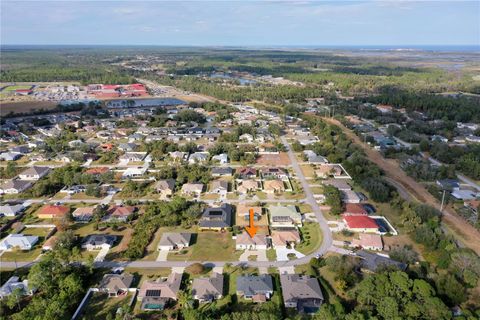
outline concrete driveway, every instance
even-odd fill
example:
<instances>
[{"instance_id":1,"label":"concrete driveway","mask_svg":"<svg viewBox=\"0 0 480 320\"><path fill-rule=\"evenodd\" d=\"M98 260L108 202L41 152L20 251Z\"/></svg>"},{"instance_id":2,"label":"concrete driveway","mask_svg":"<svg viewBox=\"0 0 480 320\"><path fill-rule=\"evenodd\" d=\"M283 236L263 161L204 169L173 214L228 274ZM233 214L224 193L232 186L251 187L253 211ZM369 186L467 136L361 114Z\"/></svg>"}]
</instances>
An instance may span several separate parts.
<instances>
[{"instance_id":1,"label":"concrete driveway","mask_svg":"<svg viewBox=\"0 0 480 320\"><path fill-rule=\"evenodd\" d=\"M169 252L168 250L159 250L159 253L157 258L156 261L167 261L167 257Z\"/></svg>"},{"instance_id":2,"label":"concrete driveway","mask_svg":"<svg viewBox=\"0 0 480 320\"><path fill-rule=\"evenodd\" d=\"M297 259L304 257L305 255L299 252L294 249L282 248L277 248L276 251L277 261L287 261L289 260L288 256L289 254L293 254L295 255Z\"/></svg>"},{"instance_id":3,"label":"concrete driveway","mask_svg":"<svg viewBox=\"0 0 480 320\"><path fill-rule=\"evenodd\" d=\"M239 258L239 261L246 262L250 256L257 256L257 261L268 261L266 254L266 250L245 250Z\"/></svg>"},{"instance_id":4,"label":"concrete driveway","mask_svg":"<svg viewBox=\"0 0 480 320\"><path fill-rule=\"evenodd\" d=\"M107 254L108 254L109 248L102 248L98 253L94 260L96 262L103 262Z\"/></svg>"}]
</instances>

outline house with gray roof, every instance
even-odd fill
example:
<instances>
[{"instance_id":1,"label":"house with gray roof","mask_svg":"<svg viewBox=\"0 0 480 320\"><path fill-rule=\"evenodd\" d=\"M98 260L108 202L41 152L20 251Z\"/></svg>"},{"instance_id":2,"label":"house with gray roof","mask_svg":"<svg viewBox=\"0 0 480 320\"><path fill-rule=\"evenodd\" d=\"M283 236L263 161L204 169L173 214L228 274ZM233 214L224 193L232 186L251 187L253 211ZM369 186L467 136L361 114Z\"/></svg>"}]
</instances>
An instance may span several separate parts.
<instances>
[{"instance_id":1,"label":"house with gray roof","mask_svg":"<svg viewBox=\"0 0 480 320\"><path fill-rule=\"evenodd\" d=\"M88 251L104 249L105 248L111 248L114 244L117 238L117 237L113 235L99 234L92 234L94 235L90 235L85 238L82 244L82 248L88 250Z\"/></svg>"},{"instance_id":2,"label":"house with gray roof","mask_svg":"<svg viewBox=\"0 0 480 320\"><path fill-rule=\"evenodd\" d=\"M11 251L16 248L18 248L21 250L31 250L39 240L38 236L26 236L22 234L9 234L9 235L0 241L0 250L5 251Z\"/></svg>"},{"instance_id":3,"label":"house with gray roof","mask_svg":"<svg viewBox=\"0 0 480 320\"><path fill-rule=\"evenodd\" d=\"M219 299L223 297L224 279L223 274L219 273L214 273L211 277L207 277L197 278L193 280L192 287L192 293L193 299L197 300L201 303L211 302L214 300Z\"/></svg>"},{"instance_id":4,"label":"house with gray roof","mask_svg":"<svg viewBox=\"0 0 480 320\"><path fill-rule=\"evenodd\" d=\"M34 292L34 290L29 288L27 279L20 281L20 278L16 276L12 276L4 283L0 289L0 299L7 297L13 293L16 289L20 289L23 296L24 295L32 295Z\"/></svg>"},{"instance_id":5,"label":"house with gray roof","mask_svg":"<svg viewBox=\"0 0 480 320\"><path fill-rule=\"evenodd\" d=\"M205 209L199 222L200 230L214 230L218 231L223 230L232 226L233 207L229 204L224 203L219 207L210 207Z\"/></svg>"},{"instance_id":6,"label":"house with gray roof","mask_svg":"<svg viewBox=\"0 0 480 320\"><path fill-rule=\"evenodd\" d=\"M361 258L360 263L360 267L362 271L374 273L386 267L390 267L397 268L403 272L408 266L404 263L393 260L385 256L361 250L356 253L357 256Z\"/></svg>"},{"instance_id":7,"label":"house with gray roof","mask_svg":"<svg viewBox=\"0 0 480 320\"><path fill-rule=\"evenodd\" d=\"M236 294L241 297L245 299L260 303L269 300L273 294L273 284L272 277L267 274L263 275L255 276L250 275L237 277L236 286L237 289Z\"/></svg>"},{"instance_id":8,"label":"house with gray roof","mask_svg":"<svg viewBox=\"0 0 480 320\"><path fill-rule=\"evenodd\" d=\"M19 178L22 180L38 180L45 176L50 172L50 167L32 166L19 174Z\"/></svg>"},{"instance_id":9,"label":"house with gray roof","mask_svg":"<svg viewBox=\"0 0 480 320\"><path fill-rule=\"evenodd\" d=\"M317 312L324 300L324 298L319 283L317 279L306 275L290 274L281 274L280 279L284 304L286 308L293 308L302 313L312 314Z\"/></svg>"},{"instance_id":10,"label":"house with gray roof","mask_svg":"<svg viewBox=\"0 0 480 320\"><path fill-rule=\"evenodd\" d=\"M105 274L99 286L100 290L107 293L111 297L115 297L123 295L128 293L128 290L133 282L134 276L125 272L124 274Z\"/></svg>"},{"instance_id":11,"label":"house with gray roof","mask_svg":"<svg viewBox=\"0 0 480 320\"><path fill-rule=\"evenodd\" d=\"M189 246L191 241L192 235L191 233L174 233L166 232L168 233L163 233L163 234L158 245L158 250L165 250L169 251L174 250L180 250Z\"/></svg>"},{"instance_id":12,"label":"house with gray roof","mask_svg":"<svg viewBox=\"0 0 480 320\"><path fill-rule=\"evenodd\" d=\"M7 204L5 205L0 206L0 215L6 216L9 217L13 217L15 216L24 210L24 206L20 204L12 205Z\"/></svg>"},{"instance_id":13,"label":"house with gray roof","mask_svg":"<svg viewBox=\"0 0 480 320\"><path fill-rule=\"evenodd\" d=\"M215 167L211 169L211 173L213 177L228 176L232 176L233 174L233 169L230 167Z\"/></svg>"},{"instance_id":14,"label":"house with gray roof","mask_svg":"<svg viewBox=\"0 0 480 320\"><path fill-rule=\"evenodd\" d=\"M0 186L0 194L16 194L21 193L24 191L28 189L32 186L32 182L31 181L21 180L9 180Z\"/></svg>"},{"instance_id":15,"label":"house with gray roof","mask_svg":"<svg viewBox=\"0 0 480 320\"><path fill-rule=\"evenodd\" d=\"M178 292L180 290L181 282L183 274L179 273L171 273L167 279L158 279L154 281L144 281L142 285L139 290L138 299L141 303L141 310L163 310L167 306L170 301L176 301Z\"/></svg>"}]
</instances>

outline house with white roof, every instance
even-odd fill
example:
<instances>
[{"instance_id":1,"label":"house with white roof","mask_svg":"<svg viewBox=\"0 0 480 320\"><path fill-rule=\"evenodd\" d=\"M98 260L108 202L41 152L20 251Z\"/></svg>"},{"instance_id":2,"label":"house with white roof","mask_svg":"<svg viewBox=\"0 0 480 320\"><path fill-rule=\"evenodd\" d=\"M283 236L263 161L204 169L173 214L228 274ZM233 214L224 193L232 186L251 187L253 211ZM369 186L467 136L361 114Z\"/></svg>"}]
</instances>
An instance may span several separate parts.
<instances>
[{"instance_id":1,"label":"house with white roof","mask_svg":"<svg viewBox=\"0 0 480 320\"><path fill-rule=\"evenodd\" d=\"M0 241L0 250L5 251L11 251L16 248L18 248L21 250L31 250L39 240L38 236L26 236L22 234L9 234L9 235Z\"/></svg>"}]
</instances>

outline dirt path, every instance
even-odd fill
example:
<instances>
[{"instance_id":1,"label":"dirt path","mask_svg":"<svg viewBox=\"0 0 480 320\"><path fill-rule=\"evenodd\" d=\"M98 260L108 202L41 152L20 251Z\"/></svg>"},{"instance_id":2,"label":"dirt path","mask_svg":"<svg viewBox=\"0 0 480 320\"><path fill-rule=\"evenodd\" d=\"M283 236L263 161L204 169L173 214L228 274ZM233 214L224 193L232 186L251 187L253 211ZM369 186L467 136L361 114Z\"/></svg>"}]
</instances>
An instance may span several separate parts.
<instances>
[{"instance_id":1,"label":"dirt path","mask_svg":"<svg viewBox=\"0 0 480 320\"><path fill-rule=\"evenodd\" d=\"M436 208L440 207L439 201L432 195L420 184L406 174L399 166L397 161L390 159L384 159L382 155L365 143L351 130L347 128L337 120L323 117L321 118L330 123L341 127L345 134L357 144L361 146L370 160L376 164L384 171L387 178L394 180L398 189L399 185L405 189L399 193L407 193L420 202L430 205ZM456 235L466 247L470 248L480 255L480 232L462 218L457 215L451 208L447 207L444 211L443 220L450 231Z\"/></svg>"}]
</instances>

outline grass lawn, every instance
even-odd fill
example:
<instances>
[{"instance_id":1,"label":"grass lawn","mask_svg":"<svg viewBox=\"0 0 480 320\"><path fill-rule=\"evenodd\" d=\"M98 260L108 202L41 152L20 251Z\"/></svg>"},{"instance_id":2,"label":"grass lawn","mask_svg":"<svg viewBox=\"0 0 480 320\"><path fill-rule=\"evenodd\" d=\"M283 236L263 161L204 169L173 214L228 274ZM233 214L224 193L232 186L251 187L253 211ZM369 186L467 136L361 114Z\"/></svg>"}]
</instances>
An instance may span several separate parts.
<instances>
[{"instance_id":1,"label":"grass lawn","mask_svg":"<svg viewBox=\"0 0 480 320\"><path fill-rule=\"evenodd\" d=\"M276 251L273 249L268 249L266 252L267 257L268 261L276 261Z\"/></svg>"},{"instance_id":2,"label":"grass lawn","mask_svg":"<svg viewBox=\"0 0 480 320\"><path fill-rule=\"evenodd\" d=\"M149 280L153 280L157 279L161 277L166 277L171 274L172 271L171 268L159 267L161 268L142 268L126 267L124 272L134 275L134 280L131 287L139 287L143 281Z\"/></svg>"},{"instance_id":3,"label":"grass lawn","mask_svg":"<svg viewBox=\"0 0 480 320\"><path fill-rule=\"evenodd\" d=\"M295 249L302 253L306 255L313 253L322 243L322 236L321 231L317 223L307 222L303 226L300 230L302 238L302 242L295 247Z\"/></svg>"},{"instance_id":4,"label":"grass lawn","mask_svg":"<svg viewBox=\"0 0 480 320\"><path fill-rule=\"evenodd\" d=\"M305 198L305 194L302 192L298 193L300 192L292 193L294 192L286 192L283 194L283 198L289 200L300 200Z\"/></svg>"},{"instance_id":5,"label":"grass lawn","mask_svg":"<svg viewBox=\"0 0 480 320\"><path fill-rule=\"evenodd\" d=\"M297 205L297 206L299 210L302 214L312 212L312 209L310 205L305 203L300 203L298 204Z\"/></svg>"},{"instance_id":6,"label":"grass lawn","mask_svg":"<svg viewBox=\"0 0 480 320\"><path fill-rule=\"evenodd\" d=\"M197 229L193 228L187 229L179 227L161 227L156 231L152 240L147 247L145 256L141 260L151 261L155 261L158 255L158 250L157 248L162 236L164 232L180 232L193 233L193 234L197 233ZM173 254L169 254L169 261L172 255L172 260L186 260L179 258L173 258Z\"/></svg>"},{"instance_id":7,"label":"grass lawn","mask_svg":"<svg viewBox=\"0 0 480 320\"><path fill-rule=\"evenodd\" d=\"M261 191L258 191L255 193L259 200L265 200L267 199L267 195L266 193Z\"/></svg>"},{"instance_id":8,"label":"grass lawn","mask_svg":"<svg viewBox=\"0 0 480 320\"><path fill-rule=\"evenodd\" d=\"M302 172L306 178L313 178L315 177L315 173L314 168L310 165L300 165L300 168Z\"/></svg>"},{"instance_id":9,"label":"grass lawn","mask_svg":"<svg viewBox=\"0 0 480 320\"><path fill-rule=\"evenodd\" d=\"M232 238L232 234L228 232L223 233L219 232L200 232L197 236L196 244L192 247L193 251L190 257L191 260L196 261L234 261L238 260L238 254L235 254L235 242Z\"/></svg>"},{"instance_id":10,"label":"grass lawn","mask_svg":"<svg viewBox=\"0 0 480 320\"><path fill-rule=\"evenodd\" d=\"M32 261L38 257L41 253L42 249L41 248L42 243L40 243L35 246L35 248L29 251L25 251L15 250L10 252L6 252L0 257L0 261Z\"/></svg>"},{"instance_id":11,"label":"grass lawn","mask_svg":"<svg viewBox=\"0 0 480 320\"><path fill-rule=\"evenodd\" d=\"M71 196L71 199L80 200L98 199L100 199L104 197L100 197L98 198L93 196L89 196L87 195L83 192L79 193L77 193Z\"/></svg>"},{"instance_id":12,"label":"grass lawn","mask_svg":"<svg viewBox=\"0 0 480 320\"><path fill-rule=\"evenodd\" d=\"M52 228L26 228L22 230L21 233L25 235L29 235L41 237L45 237L51 232Z\"/></svg>"},{"instance_id":13,"label":"grass lawn","mask_svg":"<svg viewBox=\"0 0 480 320\"><path fill-rule=\"evenodd\" d=\"M105 319L109 313L114 319L117 309L121 307L127 307L129 302L132 297L133 293L129 293L121 297L108 297L108 294L104 293L97 292L93 293L84 309L82 314L82 318L87 319Z\"/></svg>"},{"instance_id":14,"label":"grass lawn","mask_svg":"<svg viewBox=\"0 0 480 320\"><path fill-rule=\"evenodd\" d=\"M28 90L32 88L32 85L10 85L12 86L5 87L2 91L6 92L18 90Z\"/></svg>"},{"instance_id":15,"label":"grass lawn","mask_svg":"<svg viewBox=\"0 0 480 320\"><path fill-rule=\"evenodd\" d=\"M206 193L207 194L202 194L201 197L202 200L217 200L219 199L219 195L218 194L214 194Z\"/></svg>"},{"instance_id":16,"label":"grass lawn","mask_svg":"<svg viewBox=\"0 0 480 320\"><path fill-rule=\"evenodd\" d=\"M310 187L310 188L312 192L312 193L317 194L323 194L324 191L322 187Z\"/></svg>"}]
</instances>

